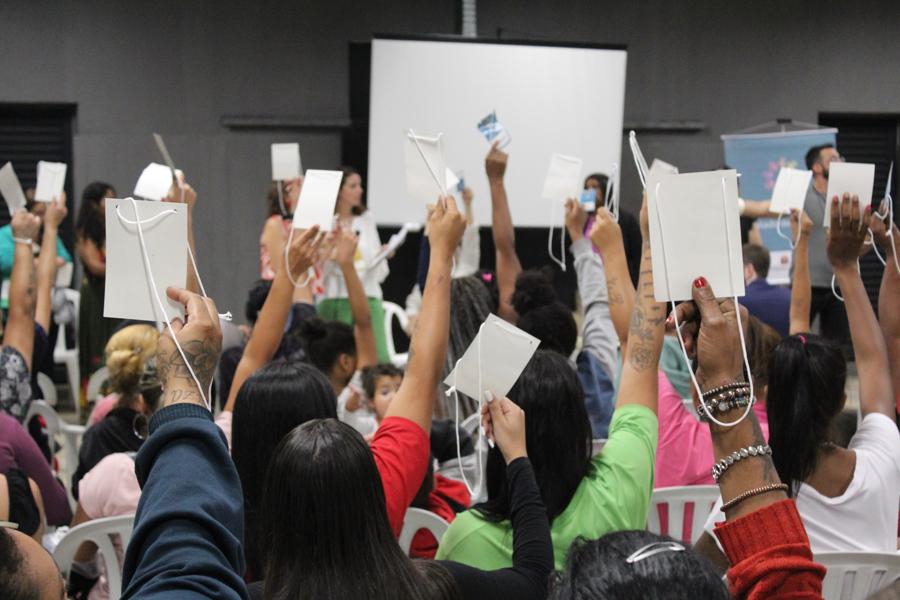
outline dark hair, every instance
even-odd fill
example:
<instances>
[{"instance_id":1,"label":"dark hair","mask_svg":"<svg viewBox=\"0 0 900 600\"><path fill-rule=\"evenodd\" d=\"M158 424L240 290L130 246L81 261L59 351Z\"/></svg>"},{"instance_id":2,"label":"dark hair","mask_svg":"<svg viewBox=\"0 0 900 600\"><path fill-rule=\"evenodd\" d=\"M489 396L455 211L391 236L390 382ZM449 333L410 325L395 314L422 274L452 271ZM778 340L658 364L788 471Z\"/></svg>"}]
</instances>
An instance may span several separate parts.
<instances>
[{"instance_id":1,"label":"dark hair","mask_svg":"<svg viewBox=\"0 0 900 600\"><path fill-rule=\"evenodd\" d=\"M528 453L550 522L565 510L582 480L590 472L592 430L584 403L582 388L574 369L566 358L557 352L538 350L529 362L519 379L509 393L509 398L522 408L528 416L526 420L526 440ZM476 507L488 521L501 521L509 518L510 503L506 480L506 464L498 448L489 451L486 472L488 501Z\"/></svg>"},{"instance_id":2,"label":"dark hair","mask_svg":"<svg viewBox=\"0 0 900 600\"><path fill-rule=\"evenodd\" d=\"M403 377L404 371L391 363L380 363L373 366L367 367L362 370L362 383L364 392L369 399L374 397L378 379L382 377Z\"/></svg>"},{"instance_id":3,"label":"dark hair","mask_svg":"<svg viewBox=\"0 0 900 600\"><path fill-rule=\"evenodd\" d=\"M839 346L830 340L811 334L787 336L776 347L769 361L767 408L769 424L769 442L773 452L773 461L781 480L790 486L789 495L793 496L795 486L809 477L816 468L820 444L832 439L833 420L843 407L846 376L846 364Z\"/></svg>"},{"instance_id":4,"label":"dark hair","mask_svg":"<svg viewBox=\"0 0 900 600\"><path fill-rule=\"evenodd\" d=\"M808 170L811 170L813 166L820 158L821 152L822 150L836 147L831 143L824 144L811 147L807 152L805 158L806 165Z\"/></svg>"},{"instance_id":5,"label":"dark hair","mask_svg":"<svg viewBox=\"0 0 900 600\"><path fill-rule=\"evenodd\" d=\"M110 184L100 181L96 181L87 185L83 190L77 219L75 227L77 235L82 238L90 240L101 249L104 245L106 233L103 213L100 207L107 193L111 191L115 195L115 190Z\"/></svg>"},{"instance_id":6,"label":"dark hair","mask_svg":"<svg viewBox=\"0 0 900 600\"><path fill-rule=\"evenodd\" d=\"M261 532L264 540L265 597L275 600L305 598L426 599L424 579L398 545L388 521L383 485L370 449L358 432L335 419L317 419L300 425L287 434L276 449L266 476L261 515Z\"/></svg>"},{"instance_id":7,"label":"dark hair","mask_svg":"<svg viewBox=\"0 0 900 600\"><path fill-rule=\"evenodd\" d=\"M541 340L541 348L558 352L567 357L571 355L576 346L578 333L576 324L571 312L565 305L558 301L550 279L546 273L530 269L519 274L511 301L519 317L516 326Z\"/></svg>"},{"instance_id":8,"label":"dark hair","mask_svg":"<svg viewBox=\"0 0 900 600\"><path fill-rule=\"evenodd\" d=\"M625 562L634 552L649 544L660 542L674 542L671 538L644 531L619 531L605 535L598 540L577 539L570 548L565 567L550 591L549 600L579 600L587 598L602 600L642 600L646 598L663 598L675 600L692 600L699 598L714 600L726 600L732 598L720 575L709 560L689 547L682 551L665 551L632 563Z\"/></svg>"},{"instance_id":9,"label":"dark hair","mask_svg":"<svg viewBox=\"0 0 900 600\"><path fill-rule=\"evenodd\" d=\"M358 170L353 167L348 166L344 166L341 168L342 174L342 178L339 187L339 193L344 186L348 178L354 175L361 176ZM352 208L352 214L356 216L362 215L368 210L364 200L360 205Z\"/></svg>"},{"instance_id":10,"label":"dark hair","mask_svg":"<svg viewBox=\"0 0 900 600\"><path fill-rule=\"evenodd\" d=\"M336 397L330 382L319 370L309 365L295 361L277 360L263 367L246 380L237 394L233 418L232 457L242 484L245 507L245 554L249 571L255 577L261 577L261 562L257 547L259 508L261 503L265 473L277 446L285 435L297 426L312 419L336 416Z\"/></svg>"},{"instance_id":11,"label":"dark hair","mask_svg":"<svg viewBox=\"0 0 900 600\"><path fill-rule=\"evenodd\" d=\"M752 315L749 315L747 331L747 349L753 383L757 390L767 386L769 378L769 359L782 338L778 332Z\"/></svg>"},{"instance_id":12,"label":"dark hair","mask_svg":"<svg viewBox=\"0 0 900 600\"><path fill-rule=\"evenodd\" d=\"M352 326L339 321L325 321L317 317L306 319L299 325L299 331L304 341L306 353L311 363L327 375L331 370L341 354L356 356L356 345Z\"/></svg>"},{"instance_id":13,"label":"dark hair","mask_svg":"<svg viewBox=\"0 0 900 600\"><path fill-rule=\"evenodd\" d=\"M272 281L260 279L255 282L248 292L247 299L245 305L245 317L250 324L255 324L259 314L271 288Z\"/></svg>"},{"instance_id":14,"label":"dark hair","mask_svg":"<svg viewBox=\"0 0 900 600\"><path fill-rule=\"evenodd\" d=\"M30 569L25 563L24 556L10 533L4 528L0 528L0 589L3 593L4 600L38 600L40 596L40 590L36 582L30 577Z\"/></svg>"},{"instance_id":15,"label":"dark hair","mask_svg":"<svg viewBox=\"0 0 900 600\"><path fill-rule=\"evenodd\" d=\"M594 180L599 184L600 190L599 199L602 203L605 197L609 183L609 177L602 173L592 173L587 176L584 181L584 186L585 190L589 181Z\"/></svg>"},{"instance_id":16,"label":"dark hair","mask_svg":"<svg viewBox=\"0 0 900 600\"><path fill-rule=\"evenodd\" d=\"M770 254L768 249L760 245L752 243L743 244L742 251L744 265L751 264L754 268L758 277L765 279L767 277L770 267Z\"/></svg>"}]
</instances>

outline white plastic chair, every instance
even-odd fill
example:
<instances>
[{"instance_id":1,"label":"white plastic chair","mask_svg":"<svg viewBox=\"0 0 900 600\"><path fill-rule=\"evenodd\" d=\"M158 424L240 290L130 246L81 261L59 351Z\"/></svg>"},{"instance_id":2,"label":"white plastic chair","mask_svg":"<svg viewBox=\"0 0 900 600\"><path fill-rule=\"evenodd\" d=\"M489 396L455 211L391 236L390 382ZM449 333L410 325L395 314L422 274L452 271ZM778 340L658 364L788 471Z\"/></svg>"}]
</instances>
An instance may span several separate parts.
<instances>
[{"instance_id":1,"label":"white plastic chair","mask_svg":"<svg viewBox=\"0 0 900 600\"><path fill-rule=\"evenodd\" d=\"M823 597L827 600L862 600L900 580L900 554L892 553L844 552L815 553L814 560L828 569L823 583Z\"/></svg>"},{"instance_id":2,"label":"white plastic chair","mask_svg":"<svg viewBox=\"0 0 900 600\"><path fill-rule=\"evenodd\" d=\"M36 378L38 387L41 391L44 401L52 407L57 407L57 392L56 387L51 378L44 373L38 371Z\"/></svg>"},{"instance_id":3,"label":"white plastic chair","mask_svg":"<svg viewBox=\"0 0 900 600\"><path fill-rule=\"evenodd\" d=\"M91 375L88 381L86 393L86 398L87 402L96 402L101 396L101 389L103 385L109 378L109 369L105 366L100 368Z\"/></svg>"},{"instance_id":4,"label":"white plastic chair","mask_svg":"<svg viewBox=\"0 0 900 600\"><path fill-rule=\"evenodd\" d=\"M126 548L130 539L134 523L134 514L97 519L84 523L73 528L60 540L53 553L53 557L64 578L68 579L69 573L75 554L83 542L93 542L102 554L106 569L110 600L118 600L122 592L122 567L119 563L116 551L111 536L118 535L121 542L122 549Z\"/></svg>"},{"instance_id":5,"label":"white plastic chair","mask_svg":"<svg viewBox=\"0 0 900 600\"><path fill-rule=\"evenodd\" d=\"M687 486L654 489L651 499L651 504L648 516L648 531L662 535L667 535L686 544L694 544L699 538L703 532L705 522L720 493L717 485L706 486ZM687 505L693 505L693 514L690 523L690 539L683 539L683 532L686 522L686 509ZM668 526L666 531L662 530L660 519L660 510L663 506L667 506L668 516Z\"/></svg>"},{"instance_id":6,"label":"white plastic chair","mask_svg":"<svg viewBox=\"0 0 900 600\"><path fill-rule=\"evenodd\" d=\"M439 543L449 526L449 523L434 513L422 509L414 508L408 508L404 518L403 526L398 541L401 548L408 556L414 535L420 530L424 529L428 530Z\"/></svg>"},{"instance_id":7,"label":"white plastic chair","mask_svg":"<svg viewBox=\"0 0 900 600\"><path fill-rule=\"evenodd\" d=\"M67 300L72 302L74 306L76 331L76 343L74 348L66 348L65 332L61 328L57 338L57 342L54 351L54 362L65 366L72 399L77 418L81 420L81 408L79 400L80 381L79 374L79 353L77 345L77 324L80 307L80 291L66 288L63 291Z\"/></svg>"},{"instance_id":8,"label":"white plastic chair","mask_svg":"<svg viewBox=\"0 0 900 600\"><path fill-rule=\"evenodd\" d=\"M405 331L409 323L409 318L405 310L395 303L383 301L384 317L384 328L388 353L391 363L400 368L404 368L408 361L408 353L397 353L395 346L393 335L393 321L395 316L404 330Z\"/></svg>"},{"instance_id":9,"label":"white plastic chair","mask_svg":"<svg viewBox=\"0 0 900 600\"><path fill-rule=\"evenodd\" d=\"M77 467L78 461L78 453L86 427L79 425L73 425L65 422L49 404L42 400L32 400L23 423L27 425L34 416L43 417L51 441L58 435L63 436L63 456L61 462L60 476L65 483L71 482L71 476Z\"/></svg>"}]
</instances>

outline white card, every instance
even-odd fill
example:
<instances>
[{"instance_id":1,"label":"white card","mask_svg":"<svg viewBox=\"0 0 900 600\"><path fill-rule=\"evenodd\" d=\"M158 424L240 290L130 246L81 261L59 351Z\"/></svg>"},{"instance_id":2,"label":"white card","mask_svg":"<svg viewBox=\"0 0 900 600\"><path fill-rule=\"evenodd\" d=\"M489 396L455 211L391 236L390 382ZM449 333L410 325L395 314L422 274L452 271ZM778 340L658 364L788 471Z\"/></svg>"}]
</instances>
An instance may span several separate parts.
<instances>
[{"instance_id":1,"label":"white card","mask_svg":"<svg viewBox=\"0 0 900 600\"><path fill-rule=\"evenodd\" d=\"M770 213L786 213L792 210L803 210L812 175L812 171L782 167L776 180L771 200Z\"/></svg>"},{"instance_id":2,"label":"white card","mask_svg":"<svg viewBox=\"0 0 900 600\"><path fill-rule=\"evenodd\" d=\"M298 143L273 143L271 147L272 181L286 181L299 178L302 174L301 157Z\"/></svg>"},{"instance_id":3,"label":"white card","mask_svg":"<svg viewBox=\"0 0 900 600\"><path fill-rule=\"evenodd\" d=\"M648 173L652 175L677 174L679 173L679 169L675 166L659 159L655 158L650 166Z\"/></svg>"},{"instance_id":4,"label":"white card","mask_svg":"<svg viewBox=\"0 0 900 600\"><path fill-rule=\"evenodd\" d=\"M35 200L43 202L52 202L56 197L60 197L64 188L67 166L65 163L39 161L37 165L37 181L35 193Z\"/></svg>"},{"instance_id":5,"label":"white card","mask_svg":"<svg viewBox=\"0 0 900 600\"><path fill-rule=\"evenodd\" d=\"M841 200L844 193L855 194L859 196L859 208L861 213L871 204L874 181L874 164L838 162L832 162L829 166L829 175L823 227L830 227L830 211L832 199L836 195Z\"/></svg>"},{"instance_id":6,"label":"white card","mask_svg":"<svg viewBox=\"0 0 900 600\"><path fill-rule=\"evenodd\" d=\"M435 204L440 196L446 194L448 186L446 180L446 165L442 137L442 133L435 136L423 136L410 130L405 133L405 157L407 190L410 198L423 204Z\"/></svg>"},{"instance_id":7,"label":"white card","mask_svg":"<svg viewBox=\"0 0 900 600\"><path fill-rule=\"evenodd\" d=\"M125 222L136 222L132 200L106 199L106 267L104 317L152 321L164 321L156 298L148 281L137 225ZM184 288L186 284L187 262L187 206L182 204L136 201L137 208L156 289L170 319L183 318L183 305L167 298L166 288L170 286Z\"/></svg>"},{"instance_id":8,"label":"white card","mask_svg":"<svg viewBox=\"0 0 900 600\"><path fill-rule=\"evenodd\" d=\"M343 172L339 171L319 170L309 169L306 173L297 206L294 213L293 224L293 229L307 229L315 225L319 226L322 231L331 231L333 223L335 208Z\"/></svg>"},{"instance_id":9,"label":"white card","mask_svg":"<svg viewBox=\"0 0 900 600\"><path fill-rule=\"evenodd\" d=\"M158 201L166 197L173 183L173 172L165 165L157 163L150 163L142 172L134 188L133 194L144 199Z\"/></svg>"},{"instance_id":10,"label":"white card","mask_svg":"<svg viewBox=\"0 0 900 600\"><path fill-rule=\"evenodd\" d=\"M446 188L449 194L456 190L457 185L459 184L460 180L456 175L450 168L445 168L445 174Z\"/></svg>"},{"instance_id":11,"label":"white card","mask_svg":"<svg viewBox=\"0 0 900 600\"><path fill-rule=\"evenodd\" d=\"M24 210L26 205L26 198L11 162L7 162L0 170L0 192L5 200L8 207L10 215L20 210Z\"/></svg>"},{"instance_id":12,"label":"white card","mask_svg":"<svg viewBox=\"0 0 900 600\"><path fill-rule=\"evenodd\" d=\"M541 197L546 200L563 202L570 198L579 198L583 186L581 176L583 163L581 159L554 153L551 159L549 168L544 183Z\"/></svg>"},{"instance_id":13,"label":"white card","mask_svg":"<svg viewBox=\"0 0 900 600\"><path fill-rule=\"evenodd\" d=\"M705 277L718 297L744 296L744 287L737 184L737 171L724 170L684 174L652 176L647 182L647 187L655 299L660 302L690 300L692 296L691 288L693 280L700 276Z\"/></svg>"},{"instance_id":14,"label":"white card","mask_svg":"<svg viewBox=\"0 0 900 600\"><path fill-rule=\"evenodd\" d=\"M458 391L480 402L484 399L484 391L491 391L497 398L506 396L515 383L540 344L541 341L494 315L490 314L480 328L478 334L472 342L454 368L444 381L445 385L455 386ZM479 390L479 376L481 385ZM479 365L479 353L481 360Z\"/></svg>"},{"instance_id":15,"label":"white card","mask_svg":"<svg viewBox=\"0 0 900 600\"><path fill-rule=\"evenodd\" d=\"M153 137L156 144L165 163L168 167L173 177L175 176L176 167L172 158L168 151L161 135L153 132Z\"/></svg>"}]
</instances>

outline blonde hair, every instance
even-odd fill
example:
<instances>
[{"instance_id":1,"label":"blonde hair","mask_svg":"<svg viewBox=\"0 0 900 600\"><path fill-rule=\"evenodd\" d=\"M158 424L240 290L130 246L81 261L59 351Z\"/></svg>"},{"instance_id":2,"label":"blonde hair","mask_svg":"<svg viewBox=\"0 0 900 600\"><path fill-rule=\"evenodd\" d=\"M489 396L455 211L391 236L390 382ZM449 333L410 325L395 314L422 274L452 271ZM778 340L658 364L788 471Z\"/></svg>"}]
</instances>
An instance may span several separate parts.
<instances>
[{"instance_id":1,"label":"blonde hair","mask_svg":"<svg viewBox=\"0 0 900 600\"><path fill-rule=\"evenodd\" d=\"M120 394L123 401L139 394L141 379L148 361L155 356L159 334L156 328L149 325L132 325L122 329L113 335L108 342L105 349L106 365L109 371L109 384L111 392Z\"/></svg>"}]
</instances>

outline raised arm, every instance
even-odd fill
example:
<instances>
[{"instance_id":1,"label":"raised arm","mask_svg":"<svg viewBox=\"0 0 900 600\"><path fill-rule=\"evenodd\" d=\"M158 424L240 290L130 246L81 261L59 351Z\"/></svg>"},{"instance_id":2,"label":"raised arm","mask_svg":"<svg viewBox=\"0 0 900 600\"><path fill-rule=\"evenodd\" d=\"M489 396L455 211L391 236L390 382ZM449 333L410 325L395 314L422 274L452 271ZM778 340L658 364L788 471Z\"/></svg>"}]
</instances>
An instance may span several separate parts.
<instances>
[{"instance_id":1,"label":"raised arm","mask_svg":"<svg viewBox=\"0 0 900 600\"><path fill-rule=\"evenodd\" d=\"M492 207L492 232L496 255L496 266L499 294L498 313L500 317L514 323L518 318L511 301L517 278L522 269L515 247L515 235L503 179L508 161L508 155L500 150L496 141L492 146L485 160L485 166L490 188Z\"/></svg>"},{"instance_id":2,"label":"raised arm","mask_svg":"<svg viewBox=\"0 0 900 600\"><path fill-rule=\"evenodd\" d=\"M48 203L44 221L44 228L41 245L41 251L38 263L35 321L43 328L45 332L49 332L51 323L52 301L52 290L55 283L58 253L57 247L58 231L59 226L67 214L65 192L52 202Z\"/></svg>"},{"instance_id":3,"label":"raised arm","mask_svg":"<svg viewBox=\"0 0 900 600\"><path fill-rule=\"evenodd\" d=\"M275 354L283 337L285 325L291 308L294 289L283 264L278 272L257 319L250 338L236 369L226 404L222 411L233 411L239 389L247 379L256 371L267 364ZM317 225L294 238L289 255L293 280L304 277L307 270L313 263L322 240Z\"/></svg>"},{"instance_id":4,"label":"raised arm","mask_svg":"<svg viewBox=\"0 0 900 600\"><path fill-rule=\"evenodd\" d=\"M896 409L895 399L893 395L886 344L865 289L859 272L857 259L867 234L866 224L871 221L871 206L861 212L858 197L844 193L841 203L835 195L831 200L831 220L826 249L828 257L844 299L859 378L860 409L863 416L873 412L880 412L894 420Z\"/></svg>"},{"instance_id":5,"label":"raised arm","mask_svg":"<svg viewBox=\"0 0 900 600\"><path fill-rule=\"evenodd\" d=\"M602 257L606 276L610 311L613 324L621 346L623 357L626 351L629 327L635 300L635 291L629 271L621 229L609 213L606 207L600 207L596 212L595 219L590 235L591 241L598 249Z\"/></svg>"},{"instance_id":6,"label":"raised arm","mask_svg":"<svg viewBox=\"0 0 900 600\"><path fill-rule=\"evenodd\" d=\"M434 401L447 350L449 326L450 280L452 258L465 227L465 218L458 210L452 197L448 197L439 202L429 219L430 261L420 315L411 342L408 367L402 383L387 411L386 417L402 417L419 425L426 433L430 432Z\"/></svg>"},{"instance_id":7,"label":"raised arm","mask_svg":"<svg viewBox=\"0 0 900 600\"><path fill-rule=\"evenodd\" d=\"M791 220L792 239L798 239L794 254L794 269L791 290L790 319L789 334L810 332L811 286L809 267L809 239L812 229L812 221L804 211L792 211ZM797 237L799 229L799 240Z\"/></svg>"},{"instance_id":8,"label":"raised arm","mask_svg":"<svg viewBox=\"0 0 900 600\"><path fill-rule=\"evenodd\" d=\"M896 256L894 246L900 244L900 228L895 224L891 224L893 240L893 245L887 234L887 223L873 214L871 225L876 244L882 249L885 256L886 262L879 294L878 311L879 321L887 348L892 380L894 396L900 398L900 272L897 265L900 257Z\"/></svg>"},{"instance_id":9,"label":"raised arm","mask_svg":"<svg viewBox=\"0 0 900 600\"><path fill-rule=\"evenodd\" d=\"M357 370L377 364L377 349L370 308L364 287L354 265L354 256L358 241L357 236L351 231L343 229L336 234L334 260L339 266L343 275L347 289L354 327L354 334L357 350Z\"/></svg>"},{"instance_id":10,"label":"raised arm","mask_svg":"<svg viewBox=\"0 0 900 600\"><path fill-rule=\"evenodd\" d=\"M17 350L22 356L27 366L31 369L34 340L34 317L36 305L36 280L31 240L37 235L40 227L40 219L25 211L18 211L12 218L12 229L15 242L14 247L14 262L11 278L8 317L3 339L3 344Z\"/></svg>"}]
</instances>

